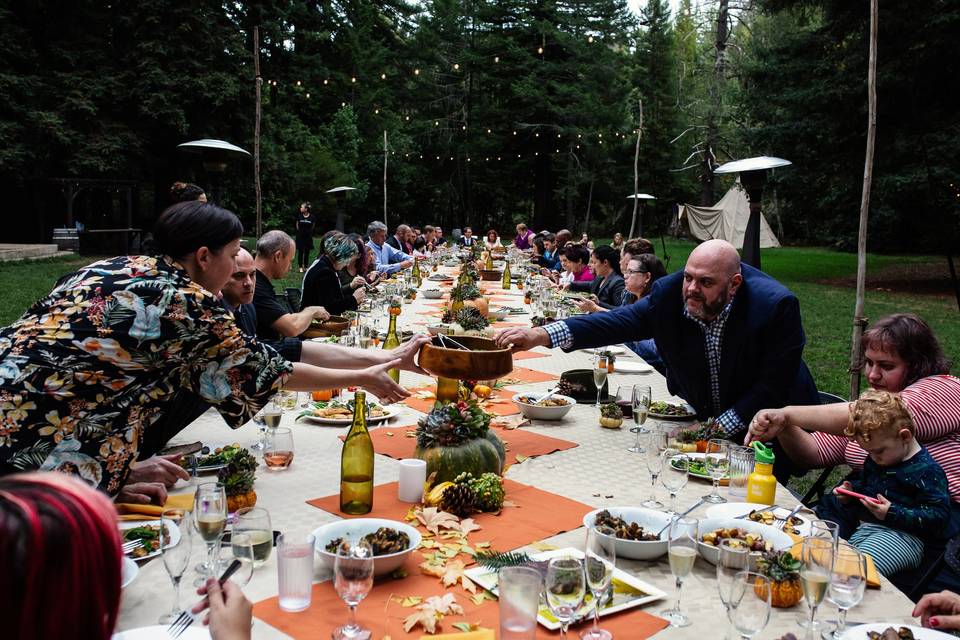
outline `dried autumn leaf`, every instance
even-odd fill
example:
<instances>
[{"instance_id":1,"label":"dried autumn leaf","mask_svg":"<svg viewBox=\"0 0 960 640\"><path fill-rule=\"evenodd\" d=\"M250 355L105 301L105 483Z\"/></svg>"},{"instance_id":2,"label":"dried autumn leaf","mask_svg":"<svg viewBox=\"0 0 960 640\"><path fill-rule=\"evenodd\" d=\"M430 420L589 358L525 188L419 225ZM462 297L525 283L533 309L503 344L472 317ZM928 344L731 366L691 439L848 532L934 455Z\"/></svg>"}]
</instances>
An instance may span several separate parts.
<instances>
[{"instance_id":1,"label":"dried autumn leaf","mask_svg":"<svg viewBox=\"0 0 960 640\"><path fill-rule=\"evenodd\" d=\"M416 519L429 531L435 534L439 533L439 528L454 529L458 528L459 520L455 515L446 512L440 511L435 507L428 507L416 511Z\"/></svg>"},{"instance_id":2,"label":"dried autumn leaf","mask_svg":"<svg viewBox=\"0 0 960 640\"><path fill-rule=\"evenodd\" d=\"M475 583L464 574L461 578L461 584L464 589L469 593L476 594L478 589Z\"/></svg>"},{"instance_id":3,"label":"dried autumn leaf","mask_svg":"<svg viewBox=\"0 0 960 640\"><path fill-rule=\"evenodd\" d=\"M521 463L529 459L529 456L528 456L521 454L517 454L516 457L516 461L517 463Z\"/></svg>"},{"instance_id":4,"label":"dried autumn leaf","mask_svg":"<svg viewBox=\"0 0 960 640\"><path fill-rule=\"evenodd\" d=\"M484 601L489 600L495 600L495 597L487 591L481 591L470 597L474 605L481 605Z\"/></svg>"},{"instance_id":5,"label":"dried autumn leaf","mask_svg":"<svg viewBox=\"0 0 960 640\"><path fill-rule=\"evenodd\" d=\"M474 623L464 622L455 623L450 626L464 633L480 630L480 621Z\"/></svg>"},{"instance_id":6,"label":"dried autumn leaf","mask_svg":"<svg viewBox=\"0 0 960 640\"><path fill-rule=\"evenodd\" d=\"M448 593L441 596L430 596L421 607L429 607L442 615L464 614L464 610L456 601L454 594Z\"/></svg>"},{"instance_id":7,"label":"dried autumn leaf","mask_svg":"<svg viewBox=\"0 0 960 640\"><path fill-rule=\"evenodd\" d=\"M419 567L424 574L441 578L445 575L446 569L444 564L431 561L420 563Z\"/></svg>"},{"instance_id":8,"label":"dried autumn leaf","mask_svg":"<svg viewBox=\"0 0 960 640\"><path fill-rule=\"evenodd\" d=\"M404 607L413 607L418 605L423 602L423 598L419 596L408 596L403 598L399 601L400 605Z\"/></svg>"},{"instance_id":9,"label":"dried autumn leaf","mask_svg":"<svg viewBox=\"0 0 960 640\"><path fill-rule=\"evenodd\" d=\"M465 536L473 531L480 530L482 527L475 522L472 518L466 518L461 521L457 527L460 532Z\"/></svg>"},{"instance_id":10,"label":"dried autumn leaf","mask_svg":"<svg viewBox=\"0 0 960 640\"><path fill-rule=\"evenodd\" d=\"M446 564L445 570L441 578L444 586L450 586L454 585L464 577L463 573L466 565L460 560L454 560Z\"/></svg>"},{"instance_id":11,"label":"dried autumn leaf","mask_svg":"<svg viewBox=\"0 0 960 640\"><path fill-rule=\"evenodd\" d=\"M435 610L431 608L425 609L419 609L404 619L403 628L405 632L410 632L413 628L419 624L426 633L435 633L438 620L437 614Z\"/></svg>"},{"instance_id":12,"label":"dried autumn leaf","mask_svg":"<svg viewBox=\"0 0 960 640\"><path fill-rule=\"evenodd\" d=\"M502 503L502 508L519 508L519 505L512 501L506 500Z\"/></svg>"}]
</instances>

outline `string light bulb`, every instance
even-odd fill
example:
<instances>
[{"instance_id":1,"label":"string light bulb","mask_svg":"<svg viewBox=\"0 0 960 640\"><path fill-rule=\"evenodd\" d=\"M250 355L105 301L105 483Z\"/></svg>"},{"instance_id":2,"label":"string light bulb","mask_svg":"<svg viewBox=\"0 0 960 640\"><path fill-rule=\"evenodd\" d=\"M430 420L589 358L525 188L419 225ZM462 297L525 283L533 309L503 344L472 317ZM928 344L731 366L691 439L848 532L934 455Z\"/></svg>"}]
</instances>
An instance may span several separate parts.
<instances>
[{"instance_id":1,"label":"string light bulb","mask_svg":"<svg viewBox=\"0 0 960 640\"><path fill-rule=\"evenodd\" d=\"M414 75L420 75L420 70L419 68L415 68L414 71Z\"/></svg>"},{"instance_id":2,"label":"string light bulb","mask_svg":"<svg viewBox=\"0 0 960 640\"><path fill-rule=\"evenodd\" d=\"M537 52L538 54L542 55L544 50L543 47L538 47Z\"/></svg>"},{"instance_id":3,"label":"string light bulb","mask_svg":"<svg viewBox=\"0 0 960 640\"><path fill-rule=\"evenodd\" d=\"M355 76L351 78L351 82L354 83L356 83L357 80Z\"/></svg>"},{"instance_id":4,"label":"string light bulb","mask_svg":"<svg viewBox=\"0 0 960 640\"><path fill-rule=\"evenodd\" d=\"M298 87L301 86L301 81L299 80L298 79L297 83L296 83Z\"/></svg>"},{"instance_id":5,"label":"string light bulb","mask_svg":"<svg viewBox=\"0 0 960 640\"><path fill-rule=\"evenodd\" d=\"M324 79L323 83L324 85L328 85L329 84L329 80L328 79Z\"/></svg>"},{"instance_id":6,"label":"string light bulb","mask_svg":"<svg viewBox=\"0 0 960 640\"><path fill-rule=\"evenodd\" d=\"M593 36L589 36L588 39L588 43L592 43L594 42L594 38Z\"/></svg>"},{"instance_id":7,"label":"string light bulb","mask_svg":"<svg viewBox=\"0 0 960 640\"><path fill-rule=\"evenodd\" d=\"M309 92L306 93L306 98L309 99L311 97Z\"/></svg>"},{"instance_id":8,"label":"string light bulb","mask_svg":"<svg viewBox=\"0 0 960 640\"><path fill-rule=\"evenodd\" d=\"M494 60L495 63L499 63L500 61L500 57L495 55Z\"/></svg>"},{"instance_id":9,"label":"string light bulb","mask_svg":"<svg viewBox=\"0 0 960 640\"><path fill-rule=\"evenodd\" d=\"M386 78L386 74L384 73L382 73L381 76L380 76L382 80L385 80Z\"/></svg>"},{"instance_id":10,"label":"string light bulb","mask_svg":"<svg viewBox=\"0 0 960 640\"><path fill-rule=\"evenodd\" d=\"M455 70L459 70L460 67L458 63L456 63L453 65L453 69Z\"/></svg>"}]
</instances>

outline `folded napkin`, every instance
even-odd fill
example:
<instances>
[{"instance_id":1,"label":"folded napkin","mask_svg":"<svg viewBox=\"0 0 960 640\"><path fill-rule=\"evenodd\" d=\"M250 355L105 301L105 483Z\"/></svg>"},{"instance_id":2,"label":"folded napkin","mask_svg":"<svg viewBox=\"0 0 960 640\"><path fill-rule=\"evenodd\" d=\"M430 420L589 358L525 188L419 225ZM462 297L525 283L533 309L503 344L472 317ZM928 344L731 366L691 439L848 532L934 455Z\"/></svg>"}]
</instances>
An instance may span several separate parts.
<instances>
[{"instance_id":1,"label":"folded napkin","mask_svg":"<svg viewBox=\"0 0 960 640\"><path fill-rule=\"evenodd\" d=\"M118 520L123 521L146 520L159 520L164 510L177 508L192 511L194 497L192 493L169 495L165 504L161 506L149 504L115 503L115 507L118 514Z\"/></svg>"},{"instance_id":2,"label":"folded napkin","mask_svg":"<svg viewBox=\"0 0 960 640\"><path fill-rule=\"evenodd\" d=\"M432 640L495 640L495 635L493 629L481 628L474 631L428 635L421 636L421 640L425 638Z\"/></svg>"},{"instance_id":3,"label":"folded napkin","mask_svg":"<svg viewBox=\"0 0 960 640\"><path fill-rule=\"evenodd\" d=\"M864 553L867 565L867 587L879 589L881 585L879 574L872 558L869 554ZM791 550L792 555L799 560L802 556L802 537L792 534L788 534L794 539L795 543Z\"/></svg>"}]
</instances>

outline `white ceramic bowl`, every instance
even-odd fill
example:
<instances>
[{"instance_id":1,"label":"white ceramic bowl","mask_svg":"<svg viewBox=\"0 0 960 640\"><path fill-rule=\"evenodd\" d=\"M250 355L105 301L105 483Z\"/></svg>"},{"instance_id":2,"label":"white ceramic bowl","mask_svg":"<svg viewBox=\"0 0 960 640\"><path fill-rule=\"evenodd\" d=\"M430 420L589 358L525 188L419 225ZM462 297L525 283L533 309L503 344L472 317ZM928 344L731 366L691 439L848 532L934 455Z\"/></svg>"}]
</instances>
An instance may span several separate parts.
<instances>
[{"instance_id":1,"label":"white ceramic bowl","mask_svg":"<svg viewBox=\"0 0 960 640\"><path fill-rule=\"evenodd\" d=\"M718 563L719 553L718 547L701 542L703 535L722 528L731 528L736 527L752 533L757 533L773 545L773 549L778 551L789 550L794 544L793 539L785 533L774 527L745 519L723 518L708 518L699 520L699 530L697 546L701 557L713 564Z\"/></svg>"},{"instance_id":2,"label":"white ceramic bowl","mask_svg":"<svg viewBox=\"0 0 960 640\"><path fill-rule=\"evenodd\" d=\"M665 530L660 535L660 539L655 541L637 541L621 539L616 540L616 556L625 558L643 560L651 560L659 558L666 554L668 550L668 543L669 531ZM670 522L670 516L663 512L637 507L608 507L605 509L613 515L621 518L628 523L635 522L648 531L656 534ZM596 515L604 509L597 509L586 514L583 519L584 527L593 528Z\"/></svg>"},{"instance_id":3,"label":"white ceramic bowl","mask_svg":"<svg viewBox=\"0 0 960 640\"><path fill-rule=\"evenodd\" d=\"M553 397L566 400L568 404L564 406L556 406L548 407L529 404L520 400L521 396L539 399L545 396L546 392L526 392L512 396L512 400L520 410L524 417L529 419L548 420L559 420L565 417L577 402L571 397L554 393Z\"/></svg>"},{"instance_id":4,"label":"white ceramic bowl","mask_svg":"<svg viewBox=\"0 0 960 640\"><path fill-rule=\"evenodd\" d=\"M450 333L450 325L441 323L437 324L427 325L427 329L431 336L436 336L441 333L448 334Z\"/></svg>"},{"instance_id":5,"label":"white ceramic bowl","mask_svg":"<svg viewBox=\"0 0 960 640\"><path fill-rule=\"evenodd\" d=\"M493 321L499 321L504 320L507 316L509 312L503 311L498 311L490 310L488 313L488 320Z\"/></svg>"},{"instance_id":6,"label":"white ceramic bowl","mask_svg":"<svg viewBox=\"0 0 960 640\"><path fill-rule=\"evenodd\" d=\"M372 518L355 518L335 521L319 527L312 532L315 538L315 549L325 566L332 571L336 555L325 550L326 545L331 541L337 538L345 538L349 541L356 542L366 535L372 533L383 527L388 527L398 531L407 533L410 539L410 547L404 551L375 557L374 562L374 576L386 575L401 567L412 550L418 547L422 539L420 532L416 528L401 522L386 519Z\"/></svg>"},{"instance_id":7,"label":"white ceramic bowl","mask_svg":"<svg viewBox=\"0 0 960 640\"><path fill-rule=\"evenodd\" d=\"M438 299L442 297L443 293L442 289L436 288L424 288L421 292L425 298L432 299Z\"/></svg>"}]
</instances>

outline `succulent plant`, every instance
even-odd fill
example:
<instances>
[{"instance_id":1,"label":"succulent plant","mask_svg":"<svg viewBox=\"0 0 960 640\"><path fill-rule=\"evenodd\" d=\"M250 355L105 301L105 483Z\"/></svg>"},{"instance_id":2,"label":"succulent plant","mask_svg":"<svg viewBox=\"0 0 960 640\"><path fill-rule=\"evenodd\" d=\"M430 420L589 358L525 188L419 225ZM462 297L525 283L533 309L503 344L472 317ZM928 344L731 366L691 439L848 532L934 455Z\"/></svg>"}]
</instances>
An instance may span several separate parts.
<instances>
[{"instance_id":1,"label":"succulent plant","mask_svg":"<svg viewBox=\"0 0 960 640\"><path fill-rule=\"evenodd\" d=\"M468 481L475 494L475 505L478 510L483 511L492 512L499 511L503 506L505 495L502 478L498 475L493 473L485 473L478 478L469 477Z\"/></svg>"},{"instance_id":2,"label":"succulent plant","mask_svg":"<svg viewBox=\"0 0 960 640\"><path fill-rule=\"evenodd\" d=\"M490 325L489 321L481 314L480 310L475 307L469 306L461 309L454 314L453 322L457 323L465 330L482 330Z\"/></svg>"},{"instance_id":3,"label":"succulent plant","mask_svg":"<svg viewBox=\"0 0 960 640\"><path fill-rule=\"evenodd\" d=\"M623 413L620 407L614 403L606 403L600 406L601 416L606 418L621 419L623 418Z\"/></svg>"},{"instance_id":4,"label":"succulent plant","mask_svg":"<svg viewBox=\"0 0 960 640\"><path fill-rule=\"evenodd\" d=\"M437 446L455 446L476 438L482 437L487 433L491 417L479 405L476 401L462 401L455 403L444 404L437 402L429 413L418 421L417 436L418 447L426 449Z\"/></svg>"},{"instance_id":5,"label":"succulent plant","mask_svg":"<svg viewBox=\"0 0 960 640\"><path fill-rule=\"evenodd\" d=\"M226 462L226 466L218 470L218 480L223 485L228 501L229 508L234 511L239 508L256 505L257 496L253 489L255 478L255 472L258 466L256 458L246 449L240 448Z\"/></svg>"},{"instance_id":6,"label":"succulent plant","mask_svg":"<svg viewBox=\"0 0 960 640\"><path fill-rule=\"evenodd\" d=\"M474 284L459 284L451 289L451 301L460 301L473 300L481 297L481 290Z\"/></svg>"},{"instance_id":7,"label":"succulent plant","mask_svg":"<svg viewBox=\"0 0 960 640\"><path fill-rule=\"evenodd\" d=\"M757 561L759 572L776 582L782 582L790 580L798 576L801 568L801 563L798 559L794 558L791 552L787 551L769 551L764 553Z\"/></svg>"}]
</instances>

